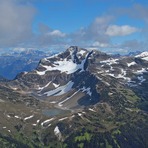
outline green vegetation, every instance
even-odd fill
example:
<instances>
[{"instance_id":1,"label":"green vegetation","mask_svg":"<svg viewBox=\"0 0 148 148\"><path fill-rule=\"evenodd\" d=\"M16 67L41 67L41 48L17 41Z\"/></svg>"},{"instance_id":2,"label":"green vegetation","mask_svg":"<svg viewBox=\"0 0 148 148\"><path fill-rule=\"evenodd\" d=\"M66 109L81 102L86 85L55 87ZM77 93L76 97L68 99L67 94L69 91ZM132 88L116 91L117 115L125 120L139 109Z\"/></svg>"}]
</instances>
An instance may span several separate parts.
<instances>
[{"instance_id":1,"label":"green vegetation","mask_svg":"<svg viewBox=\"0 0 148 148\"><path fill-rule=\"evenodd\" d=\"M122 89L120 90L121 94L123 94L127 99L128 100L134 103L135 103L139 101L140 101L140 99L132 90L126 89Z\"/></svg>"},{"instance_id":2,"label":"green vegetation","mask_svg":"<svg viewBox=\"0 0 148 148\"><path fill-rule=\"evenodd\" d=\"M121 132L118 128L116 131L115 129L112 133L113 135L120 134L121 134Z\"/></svg>"},{"instance_id":3,"label":"green vegetation","mask_svg":"<svg viewBox=\"0 0 148 148\"><path fill-rule=\"evenodd\" d=\"M106 146L106 148L112 148L112 147L105 138Z\"/></svg>"},{"instance_id":4,"label":"green vegetation","mask_svg":"<svg viewBox=\"0 0 148 148\"><path fill-rule=\"evenodd\" d=\"M85 132L84 134L80 134L82 135L80 136L75 137L75 142L78 142L85 141L85 140L89 142L91 139L92 135L88 134L90 133Z\"/></svg>"},{"instance_id":5,"label":"green vegetation","mask_svg":"<svg viewBox=\"0 0 148 148\"><path fill-rule=\"evenodd\" d=\"M79 148L84 148L84 143L81 143L79 144L78 145Z\"/></svg>"}]
</instances>

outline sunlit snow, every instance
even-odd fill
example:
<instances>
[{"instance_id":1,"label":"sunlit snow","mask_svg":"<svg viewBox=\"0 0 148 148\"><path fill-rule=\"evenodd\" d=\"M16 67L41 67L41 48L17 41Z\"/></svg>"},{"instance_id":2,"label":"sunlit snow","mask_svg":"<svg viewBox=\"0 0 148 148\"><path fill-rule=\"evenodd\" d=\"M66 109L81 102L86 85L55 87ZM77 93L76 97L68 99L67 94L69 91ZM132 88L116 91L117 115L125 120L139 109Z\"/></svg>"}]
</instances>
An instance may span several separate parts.
<instances>
[{"instance_id":1,"label":"sunlit snow","mask_svg":"<svg viewBox=\"0 0 148 148\"><path fill-rule=\"evenodd\" d=\"M120 59L114 59L110 58L110 59L102 61L100 61L100 63L107 64L107 65L118 64L118 62L116 62Z\"/></svg>"},{"instance_id":2,"label":"sunlit snow","mask_svg":"<svg viewBox=\"0 0 148 148\"><path fill-rule=\"evenodd\" d=\"M84 65L86 61L88 54L86 56L84 60L81 60L83 61L79 64L76 64L74 61L72 53L71 54L71 58L73 58L68 60L66 59L62 60L64 61L56 61L53 63L53 67L51 66L49 66L41 64L39 64L47 70L41 71L36 71L38 75L43 75L48 71L52 71L57 70L61 72L61 73L66 72L64 73L70 74L75 72L80 69L81 70L83 71L84 69Z\"/></svg>"},{"instance_id":3,"label":"sunlit snow","mask_svg":"<svg viewBox=\"0 0 148 148\"><path fill-rule=\"evenodd\" d=\"M62 106L62 104L70 99L79 92L79 90L77 91L69 97L57 104L60 106Z\"/></svg>"},{"instance_id":4,"label":"sunlit snow","mask_svg":"<svg viewBox=\"0 0 148 148\"><path fill-rule=\"evenodd\" d=\"M130 62L132 63L127 63L128 68L129 67L136 64L135 62Z\"/></svg>"},{"instance_id":5,"label":"sunlit snow","mask_svg":"<svg viewBox=\"0 0 148 148\"><path fill-rule=\"evenodd\" d=\"M62 86L59 87L55 89L44 93L45 94L48 96L53 96L51 95L57 96L64 95L62 94L66 93L71 90L72 87L74 83L71 81L69 81L66 85Z\"/></svg>"},{"instance_id":6,"label":"sunlit snow","mask_svg":"<svg viewBox=\"0 0 148 148\"><path fill-rule=\"evenodd\" d=\"M89 90L92 88L88 87L88 88L83 87L81 90L82 92L86 92L90 97L92 94L93 93Z\"/></svg>"},{"instance_id":7,"label":"sunlit snow","mask_svg":"<svg viewBox=\"0 0 148 148\"><path fill-rule=\"evenodd\" d=\"M24 118L24 122L25 121L34 117L34 115L31 115L31 116Z\"/></svg>"}]
</instances>

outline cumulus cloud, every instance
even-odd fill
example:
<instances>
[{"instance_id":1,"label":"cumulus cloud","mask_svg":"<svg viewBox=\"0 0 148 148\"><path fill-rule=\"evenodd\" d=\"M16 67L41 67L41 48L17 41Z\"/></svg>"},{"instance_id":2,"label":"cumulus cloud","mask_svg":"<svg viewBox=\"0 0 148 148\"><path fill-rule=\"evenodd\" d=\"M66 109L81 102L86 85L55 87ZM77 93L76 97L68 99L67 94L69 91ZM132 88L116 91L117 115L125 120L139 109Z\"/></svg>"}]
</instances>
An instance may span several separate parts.
<instances>
[{"instance_id":1,"label":"cumulus cloud","mask_svg":"<svg viewBox=\"0 0 148 148\"><path fill-rule=\"evenodd\" d=\"M49 46L59 45L62 43L66 36L66 34L61 31L57 29L53 29L46 25L40 23L38 33L33 33L32 26L34 17L35 17L36 12L35 8L29 3L33 1L31 0L0 0L0 47L4 49L6 46L6 48L10 48L14 47L14 49L35 48L43 48Z\"/></svg>"},{"instance_id":2,"label":"cumulus cloud","mask_svg":"<svg viewBox=\"0 0 148 148\"><path fill-rule=\"evenodd\" d=\"M147 50L148 44L148 43L143 41L139 41L135 39L133 40L129 40L122 43L121 46L124 48L126 48L132 51L133 50L144 50L142 49Z\"/></svg>"},{"instance_id":3,"label":"cumulus cloud","mask_svg":"<svg viewBox=\"0 0 148 148\"><path fill-rule=\"evenodd\" d=\"M38 34L35 34L35 36L32 41L31 44L35 46L37 46L41 48L49 47L50 45L50 47L53 46L65 46L67 43L67 34L57 29L53 29L48 26L48 25L41 23L40 23L38 27Z\"/></svg>"},{"instance_id":4,"label":"cumulus cloud","mask_svg":"<svg viewBox=\"0 0 148 148\"><path fill-rule=\"evenodd\" d=\"M95 42L91 45L94 47L103 47L101 48L107 47L110 45L106 43L101 43L98 41Z\"/></svg>"},{"instance_id":5,"label":"cumulus cloud","mask_svg":"<svg viewBox=\"0 0 148 148\"><path fill-rule=\"evenodd\" d=\"M22 52L30 49L31 50L33 49L31 48L27 49L29 48L17 47L17 48L13 48L13 51L18 52Z\"/></svg>"},{"instance_id":6,"label":"cumulus cloud","mask_svg":"<svg viewBox=\"0 0 148 148\"><path fill-rule=\"evenodd\" d=\"M48 35L52 37L65 37L67 35L59 30L54 30L50 32L47 32L47 36Z\"/></svg>"},{"instance_id":7,"label":"cumulus cloud","mask_svg":"<svg viewBox=\"0 0 148 148\"><path fill-rule=\"evenodd\" d=\"M31 36L32 32L32 23L35 12L35 9L32 7L28 5L21 5L15 0L0 0L0 44L2 47L9 46L14 46L24 41Z\"/></svg>"},{"instance_id":8,"label":"cumulus cloud","mask_svg":"<svg viewBox=\"0 0 148 148\"><path fill-rule=\"evenodd\" d=\"M110 36L124 36L129 35L138 31L139 31L139 29L135 27L132 27L128 25L119 26L115 25L112 25L108 26L108 27L105 33Z\"/></svg>"},{"instance_id":9,"label":"cumulus cloud","mask_svg":"<svg viewBox=\"0 0 148 148\"><path fill-rule=\"evenodd\" d=\"M122 17L122 15L128 15L128 17L144 21L148 23L148 16L147 18L148 14L147 16L148 12L148 7L146 4L145 6L140 4L135 3L132 7L129 7L117 8L113 10L112 8L111 12L113 13L117 16Z\"/></svg>"},{"instance_id":10,"label":"cumulus cloud","mask_svg":"<svg viewBox=\"0 0 148 148\"><path fill-rule=\"evenodd\" d=\"M136 3L132 3L134 4L130 7L125 7L110 9L109 13L111 13L115 15L115 16L120 18L124 16L125 18L125 16L136 22L136 20L138 25L140 23L138 22L143 23L143 26L141 30L142 35L146 36L147 39L148 35L148 7L147 5L143 5Z\"/></svg>"},{"instance_id":11,"label":"cumulus cloud","mask_svg":"<svg viewBox=\"0 0 148 148\"><path fill-rule=\"evenodd\" d=\"M112 37L119 36L126 36L136 32L144 33L147 35L148 30L146 26L143 30L127 24L121 26L117 25L113 25L118 18L122 17L122 15L127 15L135 19L141 19L146 22L148 22L147 16L148 12L147 6L135 5L131 8L120 8L119 10L113 11L109 14L113 14L115 16L107 15L108 13L107 11L103 16L99 16L94 19L88 26L82 27L76 31L68 34L62 31L58 28L51 28L47 25L43 23L38 24L38 29L33 33L32 29L32 25L36 12L35 8L30 4L37 0L0 0L0 48L10 47L14 47L15 50L21 49L22 50L30 48L43 49L48 48L52 48L59 49L62 47L64 48L72 45L76 45L84 47L91 47L100 49L104 48L113 50L114 49L130 49L128 48L135 49L144 49L144 42L139 42L136 40L126 41L124 37L120 44L121 45L113 45L112 41ZM104 0L99 0L102 1Z\"/></svg>"},{"instance_id":12,"label":"cumulus cloud","mask_svg":"<svg viewBox=\"0 0 148 148\"><path fill-rule=\"evenodd\" d=\"M92 44L92 42L96 41L97 42L104 43L108 43L110 42L110 38L105 33L105 32L107 28L111 21L112 22L114 18L113 16L101 16L103 17L99 17L95 18L95 19L88 27L82 28L76 32L72 33L70 36L70 37L72 41L72 43L79 43L83 44L82 42L84 42L84 44Z\"/></svg>"}]
</instances>

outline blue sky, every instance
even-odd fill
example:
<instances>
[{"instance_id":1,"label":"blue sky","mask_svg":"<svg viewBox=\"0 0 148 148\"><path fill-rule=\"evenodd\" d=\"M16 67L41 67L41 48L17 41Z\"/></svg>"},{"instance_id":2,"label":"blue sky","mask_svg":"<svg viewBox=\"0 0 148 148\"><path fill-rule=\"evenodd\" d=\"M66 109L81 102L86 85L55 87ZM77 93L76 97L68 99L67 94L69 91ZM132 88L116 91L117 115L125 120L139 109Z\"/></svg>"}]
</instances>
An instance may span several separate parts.
<instances>
[{"instance_id":1,"label":"blue sky","mask_svg":"<svg viewBox=\"0 0 148 148\"><path fill-rule=\"evenodd\" d=\"M140 51L148 50L148 0L0 0L0 51L2 52L12 50L25 50L29 49L52 50L63 50L72 45L75 45L86 48L91 48L100 50L112 53L126 53L131 51L142 50Z\"/></svg>"}]
</instances>

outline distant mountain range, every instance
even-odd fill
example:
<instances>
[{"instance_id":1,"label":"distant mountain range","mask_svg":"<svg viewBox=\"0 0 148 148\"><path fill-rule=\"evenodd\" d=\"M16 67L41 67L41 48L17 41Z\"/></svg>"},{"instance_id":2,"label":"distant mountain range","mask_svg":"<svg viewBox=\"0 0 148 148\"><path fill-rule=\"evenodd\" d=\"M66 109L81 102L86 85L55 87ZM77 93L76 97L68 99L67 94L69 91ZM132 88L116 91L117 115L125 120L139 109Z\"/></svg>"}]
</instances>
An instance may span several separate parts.
<instances>
[{"instance_id":1,"label":"distant mountain range","mask_svg":"<svg viewBox=\"0 0 148 148\"><path fill-rule=\"evenodd\" d=\"M38 64L39 60L45 57L46 57L56 54L52 52L50 53L46 53L42 51L36 50L25 50L27 51L17 52L13 52L7 53L0 55L0 68L1 66L0 72L0 76L1 76L6 79L11 80L15 78L17 74L25 71L27 72L32 70L36 68ZM136 52L131 52L125 56L135 56L141 53L143 53L139 51L134 51ZM121 57L121 55L119 54L115 55L111 55L115 58L116 57Z\"/></svg>"},{"instance_id":2,"label":"distant mountain range","mask_svg":"<svg viewBox=\"0 0 148 148\"><path fill-rule=\"evenodd\" d=\"M15 79L11 81L6 81L0 82L0 107L1 111L0 120L0 144L4 147L32 147L41 148L46 147L85 148L144 148L148 147L147 137L148 139L148 113L147 115L148 107L148 52L144 52L134 56L114 56L95 50L90 51L76 46L71 46L64 52L48 57L42 58L36 68L29 72L23 72L17 75Z\"/></svg>"},{"instance_id":3,"label":"distant mountain range","mask_svg":"<svg viewBox=\"0 0 148 148\"><path fill-rule=\"evenodd\" d=\"M42 58L52 55L52 53L48 53L48 54L41 51L35 50L26 50L28 51L19 52L15 52L7 54L4 54L0 56L0 75L7 79L14 79L18 73L25 71L30 71L36 68L38 64L38 61Z\"/></svg>"}]
</instances>

